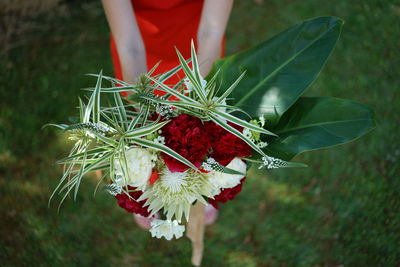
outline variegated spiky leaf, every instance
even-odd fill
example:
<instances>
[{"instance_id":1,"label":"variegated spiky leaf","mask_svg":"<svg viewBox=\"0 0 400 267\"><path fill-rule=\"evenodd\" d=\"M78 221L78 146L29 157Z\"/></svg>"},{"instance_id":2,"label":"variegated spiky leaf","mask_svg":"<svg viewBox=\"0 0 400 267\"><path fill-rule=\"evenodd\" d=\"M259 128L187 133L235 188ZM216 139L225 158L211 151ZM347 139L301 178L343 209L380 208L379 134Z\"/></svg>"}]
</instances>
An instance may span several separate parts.
<instances>
[{"instance_id":1,"label":"variegated spiky leaf","mask_svg":"<svg viewBox=\"0 0 400 267\"><path fill-rule=\"evenodd\" d=\"M71 125L65 128L65 130L69 131L74 130L87 130L93 133L96 133L105 136L110 136L114 134L115 133L114 129L113 129L105 124L101 123L96 123L88 122L86 123L80 123Z\"/></svg>"},{"instance_id":2,"label":"variegated spiky leaf","mask_svg":"<svg viewBox=\"0 0 400 267\"><path fill-rule=\"evenodd\" d=\"M115 196L122 193L122 186L119 185L115 183L111 183L113 184L105 185L101 188L106 191L112 195Z\"/></svg>"}]
</instances>

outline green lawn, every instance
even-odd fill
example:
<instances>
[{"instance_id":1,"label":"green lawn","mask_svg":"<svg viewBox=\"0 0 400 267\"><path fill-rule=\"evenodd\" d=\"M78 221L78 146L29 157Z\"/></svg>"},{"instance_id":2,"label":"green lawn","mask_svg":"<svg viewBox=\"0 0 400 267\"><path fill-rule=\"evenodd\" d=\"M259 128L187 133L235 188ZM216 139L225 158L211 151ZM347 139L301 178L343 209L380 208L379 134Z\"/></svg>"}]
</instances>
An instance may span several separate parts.
<instances>
[{"instance_id":1,"label":"green lawn","mask_svg":"<svg viewBox=\"0 0 400 267\"><path fill-rule=\"evenodd\" d=\"M222 206L218 223L208 228L206 233L204 266L400 266L400 174L399 170L400 148L399 128L400 118L400 56L400 2L381 0L350 1L346 0L329 1L267 0L260 6L249 0L236 0L227 35L227 55L246 48L268 38L301 20L322 15L338 16L346 21L342 36L316 83L311 86L307 95L349 98L374 108L376 112L377 128L364 137L350 144L297 156L295 160L307 163L310 167L298 169L280 169L265 173L254 171L249 175L242 192L234 201ZM37 265L46 266L190 266L191 243L185 238L175 241L151 239L149 233L138 228L134 223L131 215L118 207L109 194L100 191L94 198L95 177L89 177L83 182L77 201L67 200L58 215L56 202L48 209L47 201L62 171L54 162L67 154L70 144L63 134L53 129L40 129L47 122L63 123L76 113L77 99L81 88L93 85L94 80L83 74L100 72L113 75L108 45L108 28L98 1L88 1L79 6L71 0L62 16L40 17L36 22L47 26L24 36L27 41L0 58L0 223L0 265L11 266Z\"/></svg>"}]
</instances>

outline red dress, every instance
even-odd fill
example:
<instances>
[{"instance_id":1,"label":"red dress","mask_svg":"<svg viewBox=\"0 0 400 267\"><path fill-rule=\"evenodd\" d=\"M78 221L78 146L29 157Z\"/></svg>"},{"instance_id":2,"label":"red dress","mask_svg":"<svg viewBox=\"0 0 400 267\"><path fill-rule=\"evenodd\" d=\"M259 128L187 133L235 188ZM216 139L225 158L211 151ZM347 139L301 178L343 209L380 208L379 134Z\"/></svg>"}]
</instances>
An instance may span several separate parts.
<instances>
[{"instance_id":1,"label":"red dress","mask_svg":"<svg viewBox=\"0 0 400 267\"><path fill-rule=\"evenodd\" d=\"M146 51L146 57L148 69L151 69L156 63L161 62L155 73L156 74L164 72L173 68L179 64L175 50L175 46L180 51L185 58L190 58L190 43L192 39L196 42L197 33L203 5L203 0L132 0L132 3L137 21L144 43ZM111 36L111 51L116 79L122 79L122 72L117 49L113 39ZM172 78L167 82L174 83L178 82L179 77L184 78L181 72L178 76Z\"/></svg>"}]
</instances>

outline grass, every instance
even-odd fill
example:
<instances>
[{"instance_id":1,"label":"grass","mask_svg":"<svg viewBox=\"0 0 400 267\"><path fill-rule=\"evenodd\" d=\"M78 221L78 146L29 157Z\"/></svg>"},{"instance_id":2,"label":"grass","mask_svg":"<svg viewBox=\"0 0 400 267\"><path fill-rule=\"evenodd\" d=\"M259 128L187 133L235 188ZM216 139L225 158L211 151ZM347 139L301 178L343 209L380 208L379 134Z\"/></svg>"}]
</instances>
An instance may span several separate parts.
<instances>
[{"instance_id":1,"label":"grass","mask_svg":"<svg viewBox=\"0 0 400 267\"><path fill-rule=\"evenodd\" d=\"M307 95L332 96L352 99L375 108L378 125L374 131L353 143L298 156L296 160L308 163L309 168L271 171L267 175L254 171L245 184L242 193L232 202L222 206L217 224L207 228L203 266L398 266L400 262L399 244L400 240L400 185L399 174L400 140L398 136L400 91L398 75L400 71L399 42L400 28L396 27L400 14L400 3L394 1L372 0L353 2L344 0L332 1L267 0L260 7L250 0L236 1L227 33L227 54L249 47L304 19L324 15L338 16L346 21L341 39L317 81L310 88ZM105 74L113 74L108 47L108 30L99 2L87 2L76 7L72 1L65 15L39 18L38 22L50 26L26 36L30 41L0 57L0 201L0 263L6 266L40 265L93 266L125 265L142 266L190 266L190 243L186 238L171 242L149 238L149 233L136 227L130 215L118 207L108 194L100 192L94 197L92 192L96 183L94 176L84 180L77 201L67 200L58 215L56 205L47 208L47 201L62 171L53 162L67 154L69 144L64 135L52 129L41 129L42 125L49 122L62 123L76 113L77 96L81 93L79 89L93 84L94 80L83 74L99 72L101 68Z\"/></svg>"}]
</instances>

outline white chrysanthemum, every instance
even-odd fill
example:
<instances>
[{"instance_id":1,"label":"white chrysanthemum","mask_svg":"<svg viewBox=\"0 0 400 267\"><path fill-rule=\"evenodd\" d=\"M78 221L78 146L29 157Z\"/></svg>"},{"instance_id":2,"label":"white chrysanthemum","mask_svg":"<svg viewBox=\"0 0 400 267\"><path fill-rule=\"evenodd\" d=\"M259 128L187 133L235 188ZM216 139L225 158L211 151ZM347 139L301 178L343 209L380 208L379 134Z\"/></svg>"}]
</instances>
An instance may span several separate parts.
<instances>
[{"instance_id":1,"label":"white chrysanthemum","mask_svg":"<svg viewBox=\"0 0 400 267\"><path fill-rule=\"evenodd\" d=\"M203 196L212 197L211 192L213 188L205 175L201 176L200 174L189 171L182 173L172 173L166 168L160 171L159 178L152 186L147 188L137 201L146 200L145 205L143 206L148 206L148 210L151 211L151 216L163 208L168 220L174 218L180 222L184 214L187 220L189 220L190 206L197 200L203 203L207 203Z\"/></svg>"},{"instance_id":2,"label":"white chrysanthemum","mask_svg":"<svg viewBox=\"0 0 400 267\"><path fill-rule=\"evenodd\" d=\"M152 237L162 238L163 237L168 240L170 240L174 237L177 239L181 237L182 237L183 233L185 230L185 226L181 225L180 226L176 220L173 221L169 220L155 220L151 222L151 229L149 230L151 233Z\"/></svg>"},{"instance_id":3,"label":"white chrysanthemum","mask_svg":"<svg viewBox=\"0 0 400 267\"><path fill-rule=\"evenodd\" d=\"M136 187L141 190L145 190L148 180L152 173L152 168L154 167L157 156L146 149L142 148L134 147L127 150L125 154L126 160L126 165L123 157L116 158L113 165L115 165L116 183L121 186L126 186L128 185Z\"/></svg>"},{"instance_id":4,"label":"white chrysanthemum","mask_svg":"<svg viewBox=\"0 0 400 267\"><path fill-rule=\"evenodd\" d=\"M213 196L218 195L221 191L223 189L228 188L232 188L240 184L240 180L246 175L242 175L234 174L236 175L213 171L207 174L209 178L209 183L215 188L212 192ZM227 168L232 169L241 173L245 174L246 172L246 164L241 159L236 157L226 166Z\"/></svg>"}]
</instances>

